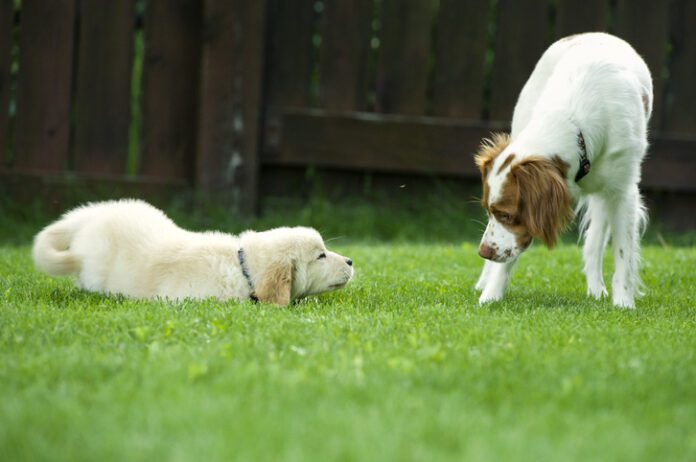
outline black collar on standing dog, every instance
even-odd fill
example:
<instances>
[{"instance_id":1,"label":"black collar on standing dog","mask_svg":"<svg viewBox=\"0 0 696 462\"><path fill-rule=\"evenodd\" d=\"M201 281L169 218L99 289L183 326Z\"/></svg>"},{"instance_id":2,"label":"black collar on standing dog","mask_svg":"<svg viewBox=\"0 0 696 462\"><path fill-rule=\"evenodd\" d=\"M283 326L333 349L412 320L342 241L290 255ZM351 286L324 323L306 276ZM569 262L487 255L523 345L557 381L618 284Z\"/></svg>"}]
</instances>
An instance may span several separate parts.
<instances>
[{"instance_id":1,"label":"black collar on standing dog","mask_svg":"<svg viewBox=\"0 0 696 462\"><path fill-rule=\"evenodd\" d=\"M250 293L249 297L253 302L258 302L258 299L255 294L253 283L250 276L248 269L246 265L246 258L244 250L240 247L238 251L238 257L240 265L241 270L248 284L250 289Z\"/></svg>"},{"instance_id":2,"label":"black collar on standing dog","mask_svg":"<svg viewBox=\"0 0 696 462\"><path fill-rule=\"evenodd\" d=\"M591 165L587 155L587 151L584 137L581 131L579 131L577 137L577 142L580 149L580 164L575 179L576 183L586 176L590 171Z\"/></svg>"}]
</instances>

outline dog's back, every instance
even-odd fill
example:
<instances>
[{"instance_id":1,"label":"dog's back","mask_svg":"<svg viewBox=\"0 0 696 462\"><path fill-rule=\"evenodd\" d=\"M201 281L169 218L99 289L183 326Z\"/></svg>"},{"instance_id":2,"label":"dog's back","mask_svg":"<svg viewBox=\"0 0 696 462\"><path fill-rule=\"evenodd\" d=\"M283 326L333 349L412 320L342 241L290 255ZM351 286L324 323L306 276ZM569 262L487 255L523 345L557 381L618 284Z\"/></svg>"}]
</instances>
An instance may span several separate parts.
<instances>
[{"instance_id":1,"label":"dog's back","mask_svg":"<svg viewBox=\"0 0 696 462\"><path fill-rule=\"evenodd\" d=\"M36 236L32 252L34 261L40 270L55 276L81 275L80 282L85 288L99 290L105 285L108 274L118 270L119 262L123 260L140 262L147 257L145 249L151 248L152 242L169 234L185 233L160 211L144 202L136 200L122 200L94 203L71 210L58 220L45 228Z\"/></svg>"},{"instance_id":2,"label":"dog's back","mask_svg":"<svg viewBox=\"0 0 696 462\"><path fill-rule=\"evenodd\" d=\"M581 112L595 112L598 100L605 104L618 94L625 92L625 75L631 75L635 80L636 90L646 122L650 118L653 98L652 81L648 67L632 46L620 38L604 33L586 33L563 38L551 45L541 57L521 92L514 111L511 135L514 139L519 132L526 127L538 106L547 107L557 104L592 104L590 109L578 108ZM624 73L619 82L612 77L618 73ZM567 101L562 101L562 94L569 94Z\"/></svg>"}]
</instances>

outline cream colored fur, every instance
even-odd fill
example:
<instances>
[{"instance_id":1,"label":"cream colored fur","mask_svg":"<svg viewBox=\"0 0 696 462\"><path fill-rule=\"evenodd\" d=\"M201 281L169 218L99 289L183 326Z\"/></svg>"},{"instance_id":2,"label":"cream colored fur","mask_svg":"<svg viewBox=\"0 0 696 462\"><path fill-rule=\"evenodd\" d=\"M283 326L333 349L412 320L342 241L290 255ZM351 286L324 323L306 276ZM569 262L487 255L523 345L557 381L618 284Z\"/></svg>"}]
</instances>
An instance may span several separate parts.
<instances>
[{"instance_id":1,"label":"cream colored fur","mask_svg":"<svg viewBox=\"0 0 696 462\"><path fill-rule=\"evenodd\" d=\"M60 219L42 230L34 240L33 257L38 269L55 276L75 276L77 284L86 290L138 298L165 298L174 300L189 298L248 299L254 294L259 300L285 306L296 298L338 289L346 285L353 275L352 261L326 249L320 234L312 228L298 227L284 227L262 232L247 231L238 236L217 232L191 232L178 227L161 211L147 203L137 200L121 200L88 204L69 211ZM241 269L238 254L240 247L244 249L245 265L254 285L253 293Z\"/></svg>"}]
</instances>

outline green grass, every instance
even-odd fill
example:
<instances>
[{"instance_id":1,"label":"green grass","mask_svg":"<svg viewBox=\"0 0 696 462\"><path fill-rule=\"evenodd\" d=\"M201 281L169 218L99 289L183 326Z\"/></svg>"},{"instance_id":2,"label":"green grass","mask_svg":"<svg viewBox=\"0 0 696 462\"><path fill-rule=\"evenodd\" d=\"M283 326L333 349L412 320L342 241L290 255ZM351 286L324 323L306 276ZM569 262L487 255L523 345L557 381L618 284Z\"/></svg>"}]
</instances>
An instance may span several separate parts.
<instances>
[{"instance_id":1,"label":"green grass","mask_svg":"<svg viewBox=\"0 0 696 462\"><path fill-rule=\"evenodd\" d=\"M66 280L51 279L33 270L26 245L4 245L0 254L0 460L321 460L694 460L696 456L696 247L645 247L643 274L647 292L635 311L622 311L585 298L579 248L566 244L550 252L536 245L522 258L506 301L479 308L473 286L481 265L473 242L449 243L434 228L433 241L380 243L371 237L334 241L332 248L354 258L357 274L344 291L308 299L287 309L243 303L194 302L176 303L136 301L81 292Z\"/></svg>"}]
</instances>

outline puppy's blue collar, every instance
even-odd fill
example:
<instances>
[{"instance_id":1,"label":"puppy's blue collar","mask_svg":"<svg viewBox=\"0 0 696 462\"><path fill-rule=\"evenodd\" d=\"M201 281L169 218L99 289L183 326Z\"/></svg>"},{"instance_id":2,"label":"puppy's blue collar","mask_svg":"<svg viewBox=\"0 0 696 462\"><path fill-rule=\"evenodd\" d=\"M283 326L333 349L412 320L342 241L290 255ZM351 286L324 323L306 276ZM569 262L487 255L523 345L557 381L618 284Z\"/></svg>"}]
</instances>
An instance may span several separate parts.
<instances>
[{"instance_id":1,"label":"puppy's blue collar","mask_svg":"<svg viewBox=\"0 0 696 462\"><path fill-rule=\"evenodd\" d=\"M243 248L240 247L238 251L238 257L240 266L242 273L246 280L248 284L250 291L249 298L257 303L258 299L255 294L255 289L246 264L246 256Z\"/></svg>"}]
</instances>

